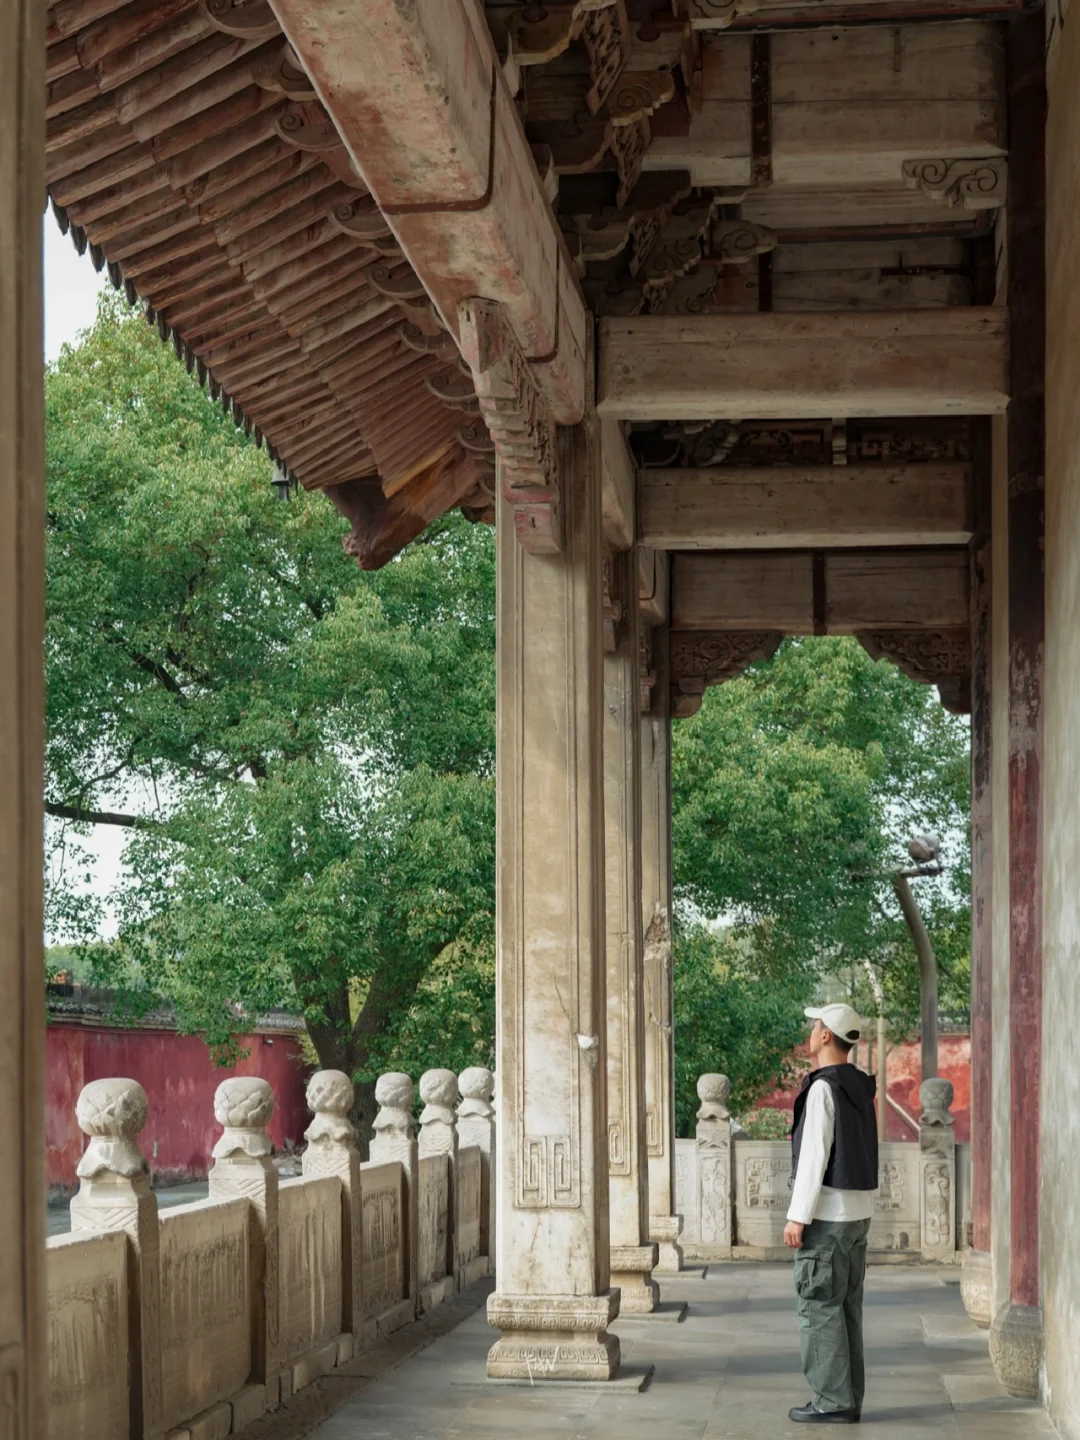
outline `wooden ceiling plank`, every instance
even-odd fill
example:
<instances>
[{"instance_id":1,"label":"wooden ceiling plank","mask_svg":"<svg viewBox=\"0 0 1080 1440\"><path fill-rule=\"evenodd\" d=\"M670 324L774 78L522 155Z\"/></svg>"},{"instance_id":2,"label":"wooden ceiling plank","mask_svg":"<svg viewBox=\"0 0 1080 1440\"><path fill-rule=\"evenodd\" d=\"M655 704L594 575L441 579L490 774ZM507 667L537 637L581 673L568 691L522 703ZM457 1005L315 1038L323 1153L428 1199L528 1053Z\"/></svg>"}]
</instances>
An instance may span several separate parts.
<instances>
[{"instance_id":1,"label":"wooden ceiling plank","mask_svg":"<svg viewBox=\"0 0 1080 1440\"><path fill-rule=\"evenodd\" d=\"M598 408L601 414L631 420L799 419L834 414L848 417L1003 413L1007 402L1005 367L1007 314L1002 308L966 308L901 312L665 316L603 319L599 327Z\"/></svg>"},{"instance_id":2,"label":"wooden ceiling plank","mask_svg":"<svg viewBox=\"0 0 1080 1440\"><path fill-rule=\"evenodd\" d=\"M954 463L901 466L876 465L755 467L729 471L723 465L708 469L642 470L638 484L639 538L646 545L668 550L705 549L791 548L960 545L970 540L967 465Z\"/></svg>"}]
</instances>

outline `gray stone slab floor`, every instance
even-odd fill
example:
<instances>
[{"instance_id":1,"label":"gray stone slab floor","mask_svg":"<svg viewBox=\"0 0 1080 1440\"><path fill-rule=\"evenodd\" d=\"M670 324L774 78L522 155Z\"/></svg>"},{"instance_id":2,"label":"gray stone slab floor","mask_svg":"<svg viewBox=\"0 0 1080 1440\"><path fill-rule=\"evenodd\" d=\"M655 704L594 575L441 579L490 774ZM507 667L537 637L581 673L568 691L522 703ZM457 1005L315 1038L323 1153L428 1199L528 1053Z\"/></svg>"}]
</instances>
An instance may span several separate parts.
<instances>
[{"instance_id":1,"label":"gray stone slab floor","mask_svg":"<svg viewBox=\"0 0 1080 1440\"><path fill-rule=\"evenodd\" d=\"M761 1440L805 1434L806 1429L787 1420L787 1410L808 1397L800 1369L790 1266L738 1263L710 1268L705 1279L662 1278L662 1298L690 1302L686 1319L680 1324L617 1320L625 1363L637 1368L656 1367L651 1383L643 1393L561 1391L556 1381L521 1389L479 1384L492 1335L482 1308L349 1399L335 1413L307 1433L315 1440L650 1440ZM1032 1440L1057 1434L1040 1407L1010 1399L997 1383L989 1360L986 1336L967 1321L956 1284L944 1284L941 1269L873 1266L868 1277L865 1327L868 1389L860 1440Z\"/></svg>"}]
</instances>

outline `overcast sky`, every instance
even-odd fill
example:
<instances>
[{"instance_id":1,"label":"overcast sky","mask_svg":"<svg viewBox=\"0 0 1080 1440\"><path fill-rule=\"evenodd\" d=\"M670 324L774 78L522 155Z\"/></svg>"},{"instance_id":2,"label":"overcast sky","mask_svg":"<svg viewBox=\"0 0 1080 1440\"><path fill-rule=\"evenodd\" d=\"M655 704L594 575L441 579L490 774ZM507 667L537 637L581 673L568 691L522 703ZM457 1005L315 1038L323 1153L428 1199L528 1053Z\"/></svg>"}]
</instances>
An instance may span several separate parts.
<instances>
[{"instance_id":1,"label":"overcast sky","mask_svg":"<svg viewBox=\"0 0 1080 1440\"><path fill-rule=\"evenodd\" d=\"M50 210L43 217L43 233L45 276L45 357L48 362L57 357L63 343L73 341L79 331L91 325L95 317L97 294L108 279L95 271L88 255L79 256L69 236L61 233Z\"/></svg>"},{"instance_id":2,"label":"overcast sky","mask_svg":"<svg viewBox=\"0 0 1080 1440\"><path fill-rule=\"evenodd\" d=\"M94 322L98 292L108 279L95 271L88 255L79 256L69 236L61 233L50 210L43 217L43 236L45 283L44 351L47 362L56 359L63 344L75 340L79 332ZM93 858L94 888L104 892L112 887L119 872L122 847L126 832L116 827L98 825L83 843ZM66 937L49 935L46 943L60 942Z\"/></svg>"}]
</instances>

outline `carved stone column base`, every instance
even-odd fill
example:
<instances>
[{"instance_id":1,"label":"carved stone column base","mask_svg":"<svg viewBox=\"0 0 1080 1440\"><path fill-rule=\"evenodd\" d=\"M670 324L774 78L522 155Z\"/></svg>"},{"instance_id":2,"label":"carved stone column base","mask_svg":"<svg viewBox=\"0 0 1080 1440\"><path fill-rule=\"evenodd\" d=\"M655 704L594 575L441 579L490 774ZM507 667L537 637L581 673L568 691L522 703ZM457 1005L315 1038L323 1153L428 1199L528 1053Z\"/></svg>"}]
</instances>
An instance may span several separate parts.
<instances>
[{"instance_id":1,"label":"carved stone column base","mask_svg":"<svg viewBox=\"0 0 1080 1440\"><path fill-rule=\"evenodd\" d=\"M998 1378L1009 1394L1019 1398L1036 1399L1039 1393L1039 1375L1042 1357L1042 1314L1040 1308L1010 1303L1001 1309L990 1327L989 1347L991 1359Z\"/></svg>"},{"instance_id":2,"label":"carved stone column base","mask_svg":"<svg viewBox=\"0 0 1080 1440\"><path fill-rule=\"evenodd\" d=\"M992 1319L992 1270L990 1253L968 1249L963 1256L961 1279L961 1295L969 1318L982 1329L989 1329Z\"/></svg>"},{"instance_id":3,"label":"carved stone column base","mask_svg":"<svg viewBox=\"0 0 1080 1440\"><path fill-rule=\"evenodd\" d=\"M658 1259L653 1271L658 1274L678 1274L683 1268L683 1256L681 1247L677 1243L682 1226L682 1217L678 1215L661 1216L651 1215L649 1219L650 1239L657 1243Z\"/></svg>"},{"instance_id":4,"label":"carved stone column base","mask_svg":"<svg viewBox=\"0 0 1080 1440\"><path fill-rule=\"evenodd\" d=\"M488 1353L487 1376L504 1379L611 1380L617 1373L620 1361L619 1337L607 1333L607 1328L620 1312L620 1294L616 1288L597 1296L520 1296L493 1294L488 1301L488 1322L504 1333Z\"/></svg>"},{"instance_id":5,"label":"carved stone column base","mask_svg":"<svg viewBox=\"0 0 1080 1440\"><path fill-rule=\"evenodd\" d=\"M655 1243L641 1246L611 1246L610 1255L612 1285L618 1287L621 1293L620 1313L650 1313L656 1309L659 1303L659 1286L650 1278L658 1260L658 1248Z\"/></svg>"}]
</instances>

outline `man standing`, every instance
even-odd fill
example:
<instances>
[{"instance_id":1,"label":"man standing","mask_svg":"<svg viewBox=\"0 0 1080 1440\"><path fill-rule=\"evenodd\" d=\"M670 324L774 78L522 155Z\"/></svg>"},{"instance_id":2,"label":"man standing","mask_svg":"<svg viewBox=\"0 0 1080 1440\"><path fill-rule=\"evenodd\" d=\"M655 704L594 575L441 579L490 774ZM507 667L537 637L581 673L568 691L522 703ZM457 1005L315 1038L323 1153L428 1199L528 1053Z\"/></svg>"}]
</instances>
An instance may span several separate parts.
<instances>
[{"instance_id":1,"label":"man standing","mask_svg":"<svg viewBox=\"0 0 1080 1440\"><path fill-rule=\"evenodd\" d=\"M853 1008L841 1003L804 1011L814 1022L809 1044L817 1066L804 1079L794 1105L792 1198L784 1234L785 1244L798 1250L794 1266L803 1371L813 1393L808 1405L789 1410L790 1420L806 1423L859 1423L864 1391L862 1316L867 1240L878 1181L877 1135L874 1106L876 1081L850 1063L849 1057L863 1024Z\"/></svg>"}]
</instances>

